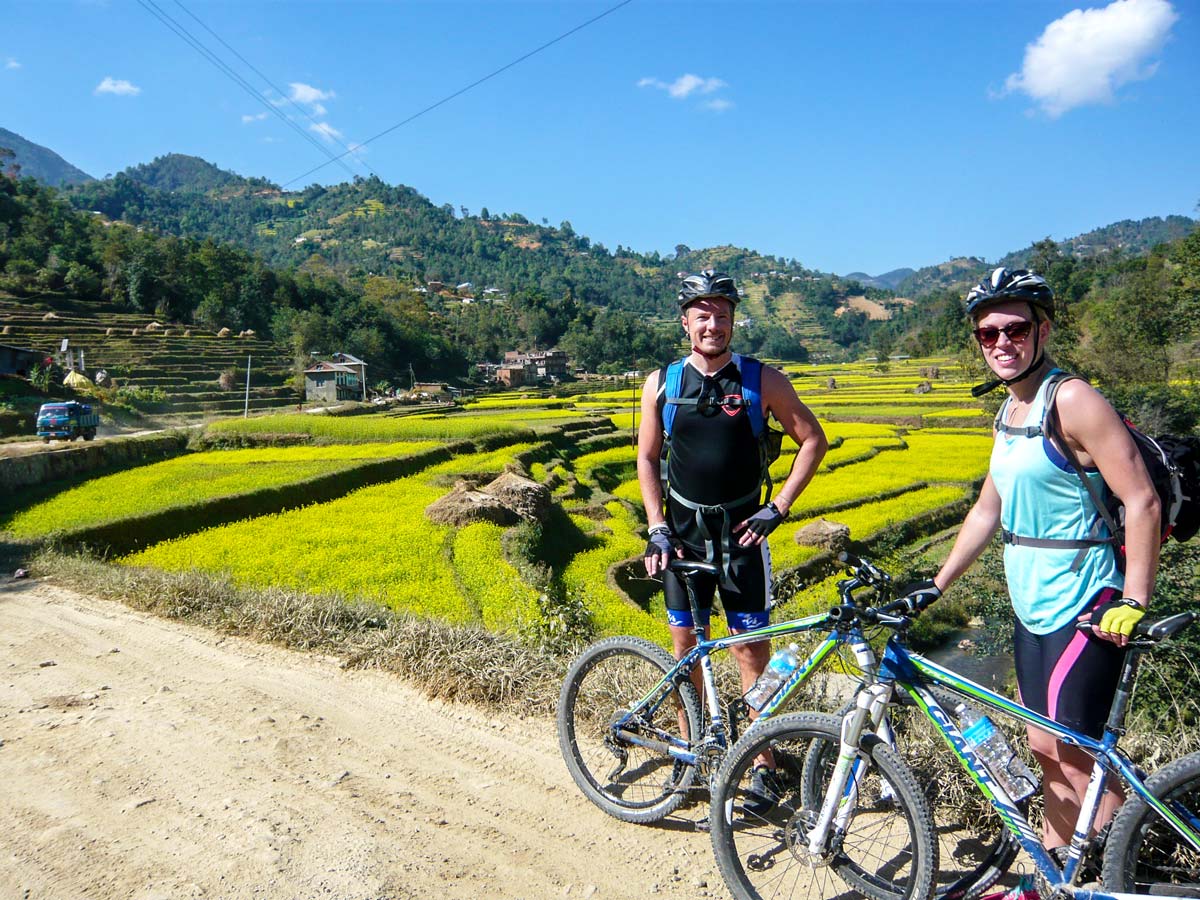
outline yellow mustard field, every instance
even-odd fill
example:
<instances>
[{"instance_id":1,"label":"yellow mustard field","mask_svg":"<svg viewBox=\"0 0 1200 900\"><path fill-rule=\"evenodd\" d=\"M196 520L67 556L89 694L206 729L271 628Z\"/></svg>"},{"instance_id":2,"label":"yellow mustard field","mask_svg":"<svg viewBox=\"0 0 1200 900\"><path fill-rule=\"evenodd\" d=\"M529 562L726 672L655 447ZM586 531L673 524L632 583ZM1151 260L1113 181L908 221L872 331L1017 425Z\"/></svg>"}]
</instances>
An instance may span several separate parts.
<instances>
[{"instance_id":1,"label":"yellow mustard field","mask_svg":"<svg viewBox=\"0 0 1200 900\"><path fill-rule=\"evenodd\" d=\"M501 610L502 604L487 602L488 612L484 613L484 598L463 592L455 566L456 529L431 523L424 515L424 509L447 491L441 480L467 474L500 472L513 455L533 445L517 445L486 453L471 454L434 465L419 474L353 492L335 501L234 523L155 545L121 560L122 564L155 567L172 571L195 569L228 574L237 584L276 585L311 593L361 597L377 600L393 608L456 622L491 621L491 627L516 626L529 609L524 602ZM487 546L489 535L482 529L464 538L463 584L479 583L481 547ZM500 554L497 538L491 564L496 569L499 594L512 590L516 573Z\"/></svg>"},{"instance_id":2,"label":"yellow mustard field","mask_svg":"<svg viewBox=\"0 0 1200 900\"><path fill-rule=\"evenodd\" d=\"M21 511L0 522L0 528L22 537L34 537L191 504L200 500L245 493L304 480L313 476L344 470L364 461L413 455L440 446L441 442L426 441L367 445L329 445L214 451L192 454L92 479Z\"/></svg>"}]
</instances>

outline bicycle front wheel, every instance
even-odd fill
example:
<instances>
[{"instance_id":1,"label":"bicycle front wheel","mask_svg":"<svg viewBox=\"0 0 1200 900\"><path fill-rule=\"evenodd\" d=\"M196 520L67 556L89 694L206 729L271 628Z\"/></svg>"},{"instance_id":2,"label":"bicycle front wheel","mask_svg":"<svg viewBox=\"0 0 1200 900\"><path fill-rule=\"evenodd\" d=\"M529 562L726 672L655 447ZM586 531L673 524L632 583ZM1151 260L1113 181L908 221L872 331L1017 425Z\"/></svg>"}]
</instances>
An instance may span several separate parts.
<instances>
[{"instance_id":1,"label":"bicycle front wheel","mask_svg":"<svg viewBox=\"0 0 1200 900\"><path fill-rule=\"evenodd\" d=\"M911 773L896 752L869 735L858 752L857 797L849 818L841 829L832 828L818 852L809 851L809 837L823 802L830 770L815 797L804 787L804 761L814 747L840 745L840 719L817 713L792 713L756 724L726 756L714 784L710 822L715 855L728 887L738 900L795 900L864 895L879 900L907 900L928 897L933 888L938 853L929 808ZM773 753L777 768L774 777L754 772L756 758L768 751Z\"/></svg>"},{"instance_id":2,"label":"bicycle front wheel","mask_svg":"<svg viewBox=\"0 0 1200 900\"><path fill-rule=\"evenodd\" d=\"M1174 827L1142 799L1136 797L1128 799L1114 820L1104 851L1102 876L1105 891L1200 898L1200 851L1189 845ZM1200 835L1200 752L1171 762L1147 780L1146 786L1154 797L1163 802L1195 835Z\"/></svg>"},{"instance_id":3,"label":"bicycle front wheel","mask_svg":"<svg viewBox=\"0 0 1200 900\"><path fill-rule=\"evenodd\" d=\"M684 804L696 768L677 759L669 749L686 750L692 737L701 733L701 717L698 696L690 681L674 684L663 680L676 661L658 645L635 637L614 637L593 644L576 659L566 675L556 711L560 748L571 776L586 796L607 813L623 821L646 823L661 820Z\"/></svg>"},{"instance_id":4,"label":"bicycle front wheel","mask_svg":"<svg viewBox=\"0 0 1200 900\"><path fill-rule=\"evenodd\" d=\"M1010 868L1020 847L989 804L982 798L968 774L952 760L940 735L914 705L897 703L889 707L888 716L898 742L898 749L923 792L933 820L939 862L933 896L937 900L976 900ZM805 802L818 808L839 749L836 743L821 742L811 745L804 762ZM948 714L957 719L957 709L963 699L935 687L933 692ZM854 706L853 700L841 708L837 717L844 717Z\"/></svg>"}]
</instances>

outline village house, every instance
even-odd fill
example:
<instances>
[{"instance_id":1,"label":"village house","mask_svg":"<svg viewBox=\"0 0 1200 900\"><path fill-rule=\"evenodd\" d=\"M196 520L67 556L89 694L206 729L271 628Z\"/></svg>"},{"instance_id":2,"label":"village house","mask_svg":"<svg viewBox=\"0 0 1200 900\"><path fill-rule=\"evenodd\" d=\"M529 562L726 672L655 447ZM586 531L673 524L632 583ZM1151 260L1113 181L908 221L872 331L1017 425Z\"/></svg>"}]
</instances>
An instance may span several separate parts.
<instances>
[{"instance_id":1,"label":"village house","mask_svg":"<svg viewBox=\"0 0 1200 900\"><path fill-rule=\"evenodd\" d=\"M305 370L305 401L332 402L366 400L366 363L350 354L344 353L336 353L328 360L321 360Z\"/></svg>"},{"instance_id":2,"label":"village house","mask_svg":"<svg viewBox=\"0 0 1200 900\"><path fill-rule=\"evenodd\" d=\"M0 374L15 374L27 378L34 365L45 365L49 361L46 353L32 349L0 344Z\"/></svg>"}]
</instances>

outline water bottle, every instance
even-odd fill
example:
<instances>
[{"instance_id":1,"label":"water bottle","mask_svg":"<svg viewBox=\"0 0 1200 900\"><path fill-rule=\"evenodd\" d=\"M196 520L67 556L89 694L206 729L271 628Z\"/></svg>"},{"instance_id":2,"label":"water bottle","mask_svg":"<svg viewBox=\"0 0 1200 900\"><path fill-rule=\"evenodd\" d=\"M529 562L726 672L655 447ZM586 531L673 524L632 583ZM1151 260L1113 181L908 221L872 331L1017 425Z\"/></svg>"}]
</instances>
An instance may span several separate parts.
<instances>
[{"instance_id":1,"label":"water bottle","mask_svg":"<svg viewBox=\"0 0 1200 900\"><path fill-rule=\"evenodd\" d=\"M960 728L968 745L982 760L993 777L1016 802L1032 795L1038 788L1038 779L1008 744L1003 734L986 715L982 715L973 707L963 704L957 710Z\"/></svg>"},{"instance_id":2,"label":"water bottle","mask_svg":"<svg viewBox=\"0 0 1200 900\"><path fill-rule=\"evenodd\" d=\"M756 711L761 711L797 668L800 662L799 646L793 642L789 647L779 649L771 658L765 670L745 696L746 703Z\"/></svg>"}]
</instances>

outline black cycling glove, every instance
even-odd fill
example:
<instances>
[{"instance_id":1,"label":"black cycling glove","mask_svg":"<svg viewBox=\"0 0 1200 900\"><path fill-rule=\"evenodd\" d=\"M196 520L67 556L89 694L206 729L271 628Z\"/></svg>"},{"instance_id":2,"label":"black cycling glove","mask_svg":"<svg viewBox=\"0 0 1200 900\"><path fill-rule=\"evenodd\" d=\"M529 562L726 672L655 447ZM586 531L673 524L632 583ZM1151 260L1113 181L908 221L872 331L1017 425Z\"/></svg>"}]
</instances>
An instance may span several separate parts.
<instances>
[{"instance_id":1,"label":"black cycling glove","mask_svg":"<svg viewBox=\"0 0 1200 900\"><path fill-rule=\"evenodd\" d=\"M942 596L942 591L937 586L933 580L924 580L904 586L897 591L901 599L905 600L910 611L917 612L925 609Z\"/></svg>"},{"instance_id":2,"label":"black cycling glove","mask_svg":"<svg viewBox=\"0 0 1200 900\"><path fill-rule=\"evenodd\" d=\"M784 521L784 517L773 503L769 502L747 519L745 525L745 531L759 537L765 538Z\"/></svg>"},{"instance_id":3,"label":"black cycling glove","mask_svg":"<svg viewBox=\"0 0 1200 900\"><path fill-rule=\"evenodd\" d=\"M644 555L645 557L660 556L665 553L672 559L675 555L676 549L680 546L680 542L672 535L668 527L663 524L650 529L649 538Z\"/></svg>"}]
</instances>

